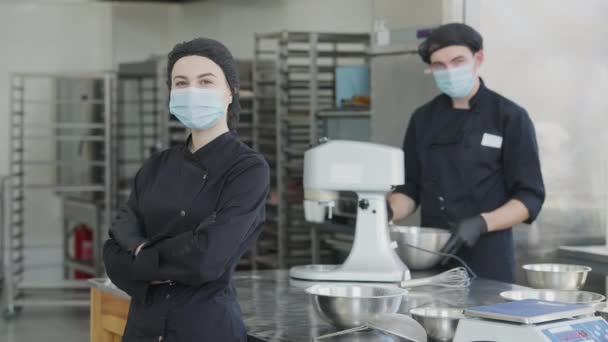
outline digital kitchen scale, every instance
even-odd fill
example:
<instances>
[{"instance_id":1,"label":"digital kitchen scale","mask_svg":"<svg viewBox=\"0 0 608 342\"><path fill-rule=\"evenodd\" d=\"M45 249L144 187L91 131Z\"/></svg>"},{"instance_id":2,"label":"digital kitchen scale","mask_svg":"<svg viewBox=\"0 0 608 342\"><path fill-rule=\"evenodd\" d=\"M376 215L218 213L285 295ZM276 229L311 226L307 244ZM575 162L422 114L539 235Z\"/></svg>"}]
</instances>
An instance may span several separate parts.
<instances>
[{"instance_id":1,"label":"digital kitchen scale","mask_svg":"<svg viewBox=\"0 0 608 342\"><path fill-rule=\"evenodd\" d=\"M608 324L603 318L594 316L595 310L592 306L529 299L491 305L475 307L464 310L466 318L460 320L453 342L485 341L506 342L593 342L608 341Z\"/></svg>"}]
</instances>

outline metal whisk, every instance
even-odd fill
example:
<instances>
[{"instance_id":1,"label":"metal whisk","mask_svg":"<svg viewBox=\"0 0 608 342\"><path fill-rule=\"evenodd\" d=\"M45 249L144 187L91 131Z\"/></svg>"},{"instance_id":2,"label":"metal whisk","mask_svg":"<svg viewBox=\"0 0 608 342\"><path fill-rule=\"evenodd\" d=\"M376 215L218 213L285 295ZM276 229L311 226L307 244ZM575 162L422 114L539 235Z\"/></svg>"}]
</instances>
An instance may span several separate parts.
<instances>
[{"instance_id":1,"label":"metal whisk","mask_svg":"<svg viewBox=\"0 0 608 342\"><path fill-rule=\"evenodd\" d=\"M464 288L470 286L470 278L467 271L464 267L457 267L441 273L437 275L430 277L407 280L402 280L400 283L400 287L405 288L409 288L430 285L454 288Z\"/></svg>"}]
</instances>

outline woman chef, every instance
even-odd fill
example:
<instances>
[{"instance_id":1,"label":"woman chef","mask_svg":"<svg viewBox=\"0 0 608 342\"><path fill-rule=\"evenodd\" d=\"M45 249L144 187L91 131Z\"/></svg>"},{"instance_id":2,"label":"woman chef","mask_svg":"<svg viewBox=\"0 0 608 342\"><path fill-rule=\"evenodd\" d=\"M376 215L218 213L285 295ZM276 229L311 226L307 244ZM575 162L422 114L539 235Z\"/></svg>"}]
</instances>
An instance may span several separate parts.
<instances>
[{"instance_id":1,"label":"woman chef","mask_svg":"<svg viewBox=\"0 0 608 342\"><path fill-rule=\"evenodd\" d=\"M269 168L263 157L242 143L235 132L239 115L239 77L234 59L226 47L215 40L201 38L176 45L168 57L168 85L170 89L170 110L192 133L185 143L156 154L146 161L136 175L130 197L119 213L110 230L110 239L104 244L103 255L107 273L113 283L132 297L123 341L177 341L181 342L224 341L247 341L246 333L231 276L239 259L260 233L265 217L265 203L269 188Z\"/></svg>"}]
</instances>

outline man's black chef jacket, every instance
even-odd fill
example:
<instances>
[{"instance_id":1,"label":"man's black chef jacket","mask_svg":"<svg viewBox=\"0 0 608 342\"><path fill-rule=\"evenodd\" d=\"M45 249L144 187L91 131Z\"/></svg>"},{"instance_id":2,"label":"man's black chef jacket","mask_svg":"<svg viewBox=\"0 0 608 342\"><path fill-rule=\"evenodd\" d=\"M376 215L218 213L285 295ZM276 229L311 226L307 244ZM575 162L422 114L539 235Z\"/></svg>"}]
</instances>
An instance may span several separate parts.
<instances>
[{"instance_id":1,"label":"man's black chef jacket","mask_svg":"<svg viewBox=\"0 0 608 342\"><path fill-rule=\"evenodd\" d=\"M470 110L453 109L451 98L443 94L416 110L409 123L403 145L405 160L405 184L395 189L413 199L421 208L421 226L449 228L449 223L495 210L511 199L520 200L528 209L530 216L527 223L533 222L539 213L545 197L545 193L534 126L527 113L522 107L490 90L480 80L480 89L470 101ZM473 248L462 248L460 255L479 276L514 283L514 244L511 229L484 234Z\"/></svg>"}]
</instances>

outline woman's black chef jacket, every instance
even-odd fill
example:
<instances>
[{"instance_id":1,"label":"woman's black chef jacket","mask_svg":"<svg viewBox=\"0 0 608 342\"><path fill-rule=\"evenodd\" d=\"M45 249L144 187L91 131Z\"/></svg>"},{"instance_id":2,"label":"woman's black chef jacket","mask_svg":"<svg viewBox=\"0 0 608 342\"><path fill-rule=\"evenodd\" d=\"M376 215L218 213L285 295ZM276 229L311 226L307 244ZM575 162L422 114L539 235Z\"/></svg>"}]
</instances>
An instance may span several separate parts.
<instances>
[{"instance_id":1,"label":"woman's black chef jacket","mask_svg":"<svg viewBox=\"0 0 608 342\"><path fill-rule=\"evenodd\" d=\"M413 115L406 132L403 147L405 158L405 184L395 190L405 194L421 206L421 225L430 227L449 228L449 223L497 209L511 199L518 199L527 207L530 217L527 223L533 222L541 210L545 194L534 127L526 111L518 105L490 90L481 81L480 89L470 102L470 110L453 109L451 98L441 94L417 110ZM459 254L479 276L514 283L514 245L511 229L484 234L473 248L462 248Z\"/></svg>"},{"instance_id":2,"label":"woman's black chef jacket","mask_svg":"<svg viewBox=\"0 0 608 342\"><path fill-rule=\"evenodd\" d=\"M265 203L269 189L269 168L263 157L239 141L235 133L228 131L192 154L187 144L176 146L150 158L137 174L133 190L127 204L121 210L110 231L111 238L105 243L103 253L107 274L114 283L132 297L128 319L123 341L158 341L161 335L164 341L194 342L211 341L246 341L246 332L231 276L238 261L260 232L265 218ZM135 258L130 250L144 240L150 242ZM172 280L168 285L149 285L152 280ZM139 233L139 238L127 235Z\"/></svg>"}]
</instances>

